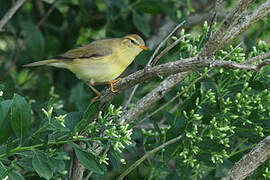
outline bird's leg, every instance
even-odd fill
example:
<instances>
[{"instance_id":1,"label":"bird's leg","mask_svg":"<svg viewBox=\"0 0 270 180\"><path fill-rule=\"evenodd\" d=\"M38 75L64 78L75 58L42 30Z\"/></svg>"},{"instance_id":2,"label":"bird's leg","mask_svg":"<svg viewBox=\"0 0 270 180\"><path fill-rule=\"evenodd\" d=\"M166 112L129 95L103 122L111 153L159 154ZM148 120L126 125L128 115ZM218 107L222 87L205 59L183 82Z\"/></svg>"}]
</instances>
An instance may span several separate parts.
<instances>
[{"instance_id":1,"label":"bird's leg","mask_svg":"<svg viewBox=\"0 0 270 180\"><path fill-rule=\"evenodd\" d=\"M86 84L95 92L97 96L92 99L91 102L95 102L97 99L101 94L96 88L95 89L93 85L95 85L89 81L85 81Z\"/></svg>"},{"instance_id":2,"label":"bird's leg","mask_svg":"<svg viewBox=\"0 0 270 180\"><path fill-rule=\"evenodd\" d=\"M119 81L120 81L121 78L117 78L119 79L113 80L108 82L109 85L110 83L110 87L112 92L116 92L114 88L114 84Z\"/></svg>"}]
</instances>

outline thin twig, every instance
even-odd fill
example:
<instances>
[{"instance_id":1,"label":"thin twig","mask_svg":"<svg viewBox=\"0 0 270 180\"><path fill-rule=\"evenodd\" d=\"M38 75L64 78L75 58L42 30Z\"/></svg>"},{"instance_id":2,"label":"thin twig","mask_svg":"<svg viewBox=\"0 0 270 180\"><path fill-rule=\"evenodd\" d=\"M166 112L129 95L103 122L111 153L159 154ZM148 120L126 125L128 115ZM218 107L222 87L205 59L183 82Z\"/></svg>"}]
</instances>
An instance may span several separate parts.
<instances>
[{"instance_id":1,"label":"thin twig","mask_svg":"<svg viewBox=\"0 0 270 180\"><path fill-rule=\"evenodd\" d=\"M212 30L213 26L215 23L217 18L217 14L222 4L223 0L216 0L215 5L213 12L212 18L211 19L210 24L207 35L205 41L206 42L208 41L211 35Z\"/></svg>"},{"instance_id":2,"label":"thin twig","mask_svg":"<svg viewBox=\"0 0 270 180\"><path fill-rule=\"evenodd\" d=\"M39 29L39 28L45 21L52 12L56 7L58 5L63 1L61 0L57 0L49 9L46 13L38 23L35 27L30 34L23 43L22 46L22 48L25 48L25 46L30 40L33 36Z\"/></svg>"},{"instance_id":3,"label":"thin twig","mask_svg":"<svg viewBox=\"0 0 270 180\"><path fill-rule=\"evenodd\" d=\"M232 51L231 51L220 60L225 60L228 56L232 54L232 52L233 52L239 47L243 44L242 43L241 41L236 47L234 47Z\"/></svg>"},{"instance_id":4,"label":"thin twig","mask_svg":"<svg viewBox=\"0 0 270 180\"><path fill-rule=\"evenodd\" d=\"M4 16L1 20L0 23L0 31L2 31L2 29L8 22L17 11L26 1L27 0L17 0L14 6L11 8L9 10Z\"/></svg>"},{"instance_id":5,"label":"thin twig","mask_svg":"<svg viewBox=\"0 0 270 180\"><path fill-rule=\"evenodd\" d=\"M167 142L159 146L151 151L147 153L133 164L125 171L117 178L117 180L121 180L126 176L133 170L138 166L147 158L153 154L161 150L167 146L176 142L180 140L182 136L179 136L175 138L170 140Z\"/></svg>"},{"instance_id":6,"label":"thin twig","mask_svg":"<svg viewBox=\"0 0 270 180\"><path fill-rule=\"evenodd\" d=\"M270 60L269 59L264 61L258 65L257 66L257 71L261 71L262 67L263 67L270 64Z\"/></svg>"},{"instance_id":7,"label":"thin twig","mask_svg":"<svg viewBox=\"0 0 270 180\"><path fill-rule=\"evenodd\" d=\"M131 102L132 98L133 98L136 91L139 86L139 84L136 84L132 90L131 94L130 95L123 108L123 110L126 110L128 106Z\"/></svg>"},{"instance_id":8,"label":"thin twig","mask_svg":"<svg viewBox=\"0 0 270 180\"><path fill-rule=\"evenodd\" d=\"M156 55L159 51L160 49L167 41L185 22L186 21L183 21L174 28L169 35L167 35L165 39L161 42L155 50L151 57L150 58L146 66L147 68L150 67L153 60ZM136 84L132 91L130 97L129 95L129 99L126 102L123 108L125 110L130 103L139 85L140 84Z\"/></svg>"},{"instance_id":9,"label":"thin twig","mask_svg":"<svg viewBox=\"0 0 270 180\"><path fill-rule=\"evenodd\" d=\"M181 26L186 22L184 21L182 22L176 26L168 36L161 42L152 55L146 66L148 66L146 67L150 66L154 58L159 51L160 49L167 41Z\"/></svg>"},{"instance_id":10,"label":"thin twig","mask_svg":"<svg viewBox=\"0 0 270 180\"><path fill-rule=\"evenodd\" d=\"M157 57L153 60L152 65L153 66L156 64L161 57L173 48L178 44L180 43L180 41L185 37L183 36L181 37L175 41L170 45L167 47L162 51L161 52L158 56L155 56Z\"/></svg>"},{"instance_id":11,"label":"thin twig","mask_svg":"<svg viewBox=\"0 0 270 180\"><path fill-rule=\"evenodd\" d=\"M243 62L243 64L251 64L258 61L259 60L261 60L265 58L270 57L270 52L262 54L261 54L257 56L251 58Z\"/></svg>"}]
</instances>

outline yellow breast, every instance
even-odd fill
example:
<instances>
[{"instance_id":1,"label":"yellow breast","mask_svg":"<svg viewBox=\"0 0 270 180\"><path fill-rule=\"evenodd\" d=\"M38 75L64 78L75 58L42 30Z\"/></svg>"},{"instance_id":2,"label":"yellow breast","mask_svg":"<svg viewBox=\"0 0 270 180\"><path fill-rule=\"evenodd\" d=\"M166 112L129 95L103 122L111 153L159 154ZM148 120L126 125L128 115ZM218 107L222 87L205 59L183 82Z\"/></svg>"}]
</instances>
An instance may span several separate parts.
<instances>
[{"instance_id":1,"label":"yellow breast","mask_svg":"<svg viewBox=\"0 0 270 180\"><path fill-rule=\"evenodd\" d=\"M69 64L67 64L67 68L75 74L77 75L77 77L83 80L90 81L93 83L96 82L103 82L110 81L115 79L131 64L135 57L138 53L125 53L124 50L115 50L117 51L108 56L103 57L100 59L79 59L73 60L73 62Z\"/></svg>"}]
</instances>

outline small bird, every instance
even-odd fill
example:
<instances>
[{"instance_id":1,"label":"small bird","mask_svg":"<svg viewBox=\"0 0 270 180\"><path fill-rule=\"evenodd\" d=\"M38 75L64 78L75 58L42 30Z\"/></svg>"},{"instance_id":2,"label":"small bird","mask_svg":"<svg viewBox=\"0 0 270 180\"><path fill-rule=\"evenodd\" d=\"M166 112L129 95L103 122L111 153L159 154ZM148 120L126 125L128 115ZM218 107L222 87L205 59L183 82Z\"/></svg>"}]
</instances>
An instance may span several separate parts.
<instances>
[{"instance_id":1,"label":"small bird","mask_svg":"<svg viewBox=\"0 0 270 180\"><path fill-rule=\"evenodd\" d=\"M132 62L139 53L143 50L147 50L143 39L139 36L135 34L131 34L121 38L117 38L102 40L98 40L84 46L74 49L70 50L65 53L61 55L48 60L39 61L32 63L24 65L24 67L39 66L44 65L53 66L59 68L65 68L69 70L74 73L77 77L85 82L97 95L98 98L101 94L101 93L93 87L97 83L105 83L110 84L111 90L113 92L115 92L114 87L114 83L118 82L121 79L116 79Z\"/></svg>"}]
</instances>

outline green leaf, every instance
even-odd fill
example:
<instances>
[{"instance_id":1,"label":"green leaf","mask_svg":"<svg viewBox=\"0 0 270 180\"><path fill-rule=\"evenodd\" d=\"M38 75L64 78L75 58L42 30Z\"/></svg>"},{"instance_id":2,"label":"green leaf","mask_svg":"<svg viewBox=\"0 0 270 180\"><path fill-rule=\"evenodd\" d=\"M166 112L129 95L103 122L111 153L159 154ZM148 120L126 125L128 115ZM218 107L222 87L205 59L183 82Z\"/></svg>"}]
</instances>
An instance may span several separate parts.
<instances>
[{"instance_id":1,"label":"green leaf","mask_svg":"<svg viewBox=\"0 0 270 180\"><path fill-rule=\"evenodd\" d=\"M34 171L32 164L32 158L28 157L24 157L23 159L17 162L18 165L26 171ZM28 152L30 152L29 150Z\"/></svg>"},{"instance_id":2,"label":"green leaf","mask_svg":"<svg viewBox=\"0 0 270 180\"><path fill-rule=\"evenodd\" d=\"M71 92L69 97L69 101L70 103L75 105L79 111L84 111L87 106L90 100L90 96L89 92L87 92L84 88L85 85L84 84L80 82L81 83L77 83L73 88L72 86Z\"/></svg>"},{"instance_id":3,"label":"green leaf","mask_svg":"<svg viewBox=\"0 0 270 180\"><path fill-rule=\"evenodd\" d=\"M45 43L44 38L42 32L38 29L34 23L25 19L26 20L21 20L20 19L19 24L21 27L21 32L24 37L27 38L31 35L31 37L26 45L25 52L25 54L23 54L24 58L29 59L27 58L31 58L29 56L34 59L40 58L44 51ZM32 32L35 30L35 33ZM24 57L26 56L28 56L28 57Z\"/></svg>"},{"instance_id":4,"label":"green leaf","mask_svg":"<svg viewBox=\"0 0 270 180\"><path fill-rule=\"evenodd\" d=\"M96 115L99 109L99 105L100 103L101 102L97 101L93 103L92 103L88 106L86 111L84 113L83 118L77 125L75 129L75 132L78 132L83 130L90 122Z\"/></svg>"},{"instance_id":5,"label":"green leaf","mask_svg":"<svg viewBox=\"0 0 270 180\"><path fill-rule=\"evenodd\" d=\"M70 112L72 113L68 113L66 118L65 119L65 123L66 127L73 131L77 124L79 123L83 116L83 112Z\"/></svg>"},{"instance_id":6,"label":"green leaf","mask_svg":"<svg viewBox=\"0 0 270 180\"><path fill-rule=\"evenodd\" d=\"M8 174L8 169L3 165L1 161L0 162L0 179L4 179Z\"/></svg>"},{"instance_id":7,"label":"green leaf","mask_svg":"<svg viewBox=\"0 0 270 180\"><path fill-rule=\"evenodd\" d=\"M86 112L85 110L84 117L82 118L86 119L89 119L90 120L94 118L98 111L100 102L99 101L95 101L97 102L92 103L88 106Z\"/></svg>"},{"instance_id":8,"label":"green leaf","mask_svg":"<svg viewBox=\"0 0 270 180\"><path fill-rule=\"evenodd\" d=\"M9 179L16 180L25 180L25 178L20 174L17 172L13 171L8 174Z\"/></svg>"},{"instance_id":9,"label":"green leaf","mask_svg":"<svg viewBox=\"0 0 270 180\"><path fill-rule=\"evenodd\" d=\"M36 151L35 153L34 151L34 157L33 155L32 163L33 167L37 173L38 173L40 177L45 177L43 178L50 179L53 175L53 171L50 166L48 162L49 162L49 161L48 157L44 154L40 152Z\"/></svg>"},{"instance_id":10,"label":"green leaf","mask_svg":"<svg viewBox=\"0 0 270 180\"><path fill-rule=\"evenodd\" d=\"M104 174L104 172L106 168L106 166L102 166L98 161L96 157L92 154L90 152L86 152L82 150L76 146L73 146L75 150L76 155L79 161L83 166L89 170L94 172L95 173L100 174Z\"/></svg>"},{"instance_id":11,"label":"green leaf","mask_svg":"<svg viewBox=\"0 0 270 180\"><path fill-rule=\"evenodd\" d=\"M54 158L50 158L50 162L49 160L50 164L50 167L55 171L56 171L60 172L65 170L65 162L62 160L61 160Z\"/></svg>"},{"instance_id":12,"label":"green leaf","mask_svg":"<svg viewBox=\"0 0 270 180\"><path fill-rule=\"evenodd\" d=\"M148 37L150 33L150 27L146 18L146 17L141 16L134 11L133 12L133 22L137 29L143 33L146 37Z\"/></svg>"},{"instance_id":13,"label":"green leaf","mask_svg":"<svg viewBox=\"0 0 270 180\"><path fill-rule=\"evenodd\" d=\"M10 119L9 112L12 100L5 100L0 103L0 133L0 144L4 143L9 137L12 133L12 129L10 123Z\"/></svg>"},{"instance_id":14,"label":"green leaf","mask_svg":"<svg viewBox=\"0 0 270 180\"><path fill-rule=\"evenodd\" d=\"M23 97L17 94L14 94L14 95L11 106L11 126L17 137L20 138L24 137L24 136L28 129L31 123L31 110L29 105Z\"/></svg>"},{"instance_id":15,"label":"green leaf","mask_svg":"<svg viewBox=\"0 0 270 180\"><path fill-rule=\"evenodd\" d=\"M177 18L176 11L175 3L171 2L172 3L165 2L167 3L163 2L161 2L158 4L164 13L165 14L169 17L174 21L176 22L180 20Z\"/></svg>"},{"instance_id":16,"label":"green leaf","mask_svg":"<svg viewBox=\"0 0 270 180\"><path fill-rule=\"evenodd\" d=\"M160 4L161 2L154 0L150 0L146 1L141 1L138 5L137 4L135 8L138 13L142 13L155 14L155 15L157 14L161 14L162 12L162 10Z\"/></svg>"}]
</instances>

